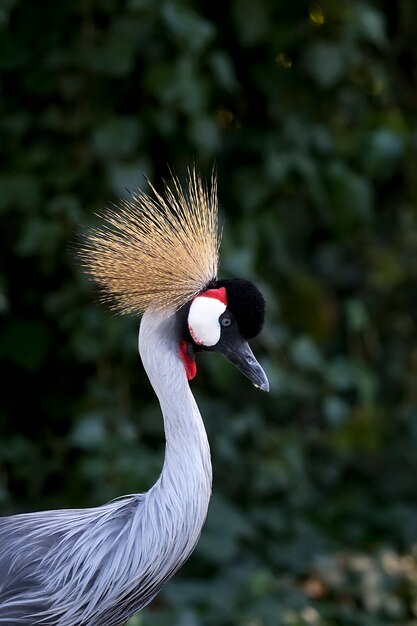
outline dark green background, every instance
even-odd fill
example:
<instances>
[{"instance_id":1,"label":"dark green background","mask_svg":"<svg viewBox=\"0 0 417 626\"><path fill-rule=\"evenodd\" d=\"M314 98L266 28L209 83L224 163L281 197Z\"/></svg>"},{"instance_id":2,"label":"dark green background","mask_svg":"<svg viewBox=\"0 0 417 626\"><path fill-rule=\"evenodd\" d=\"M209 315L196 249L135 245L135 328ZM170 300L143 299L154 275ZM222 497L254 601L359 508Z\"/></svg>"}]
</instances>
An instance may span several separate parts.
<instances>
[{"instance_id":1,"label":"dark green background","mask_svg":"<svg viewBox=\"0 0 417 626\"><path fill-rule=\"evenodd\" d=\"M0 509L3 514L44 508L97 505L121 494L144 490L156 480L162 462L164 445L159 409L136 354L138 319L114 317L98 304L73 255L78 231L94 223L94 212L144 182L143 173L159 186L172 164L181 178L193 161L206 177L217 164L223 236L221 275L252 278L264 292L268 303L267 328L252 345L269 375L272 393L263 395L217 354L199 360L199 376L192 384L208 428L214 465L214 496L203 536L193 557L151 606L128 624L147 626L368 626L417 624L417 56L417 9L415 0L371 1L234 0L226 3L146 0L0 1L0 355L1 359L0 456Z\"/></svg>"}]
</instances>

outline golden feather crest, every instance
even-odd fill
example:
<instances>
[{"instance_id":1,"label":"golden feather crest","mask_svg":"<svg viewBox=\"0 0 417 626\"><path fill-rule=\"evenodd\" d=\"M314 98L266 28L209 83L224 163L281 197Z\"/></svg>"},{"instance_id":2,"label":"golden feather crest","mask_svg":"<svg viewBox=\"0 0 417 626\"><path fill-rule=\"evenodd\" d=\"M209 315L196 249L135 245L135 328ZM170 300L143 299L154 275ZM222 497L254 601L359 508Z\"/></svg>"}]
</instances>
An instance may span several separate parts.
<instances>
[{"instance_id":1,"label":"golden feather crest","mask_svg":"<svg viewBox=\"0 0 417 626\"><path fill-rule=\"evenodd\" d=\"M157 310L165 309L176 310L195 297L217 276L220 239L217 221L218 212L216 180L214 174L209 189L194 170L190 170L188 178L188 187L184 190L177 177L173 177L173 189L167 188L160 194L149 182L150 194L139 190L133 193L131 199L121 201L120 205L106 210L102 216L103 224L88 233L80 251L82 262L88 273L100 288L103 300L122 313L138 313L150 308Z\"/></svg>"}]
</instances>

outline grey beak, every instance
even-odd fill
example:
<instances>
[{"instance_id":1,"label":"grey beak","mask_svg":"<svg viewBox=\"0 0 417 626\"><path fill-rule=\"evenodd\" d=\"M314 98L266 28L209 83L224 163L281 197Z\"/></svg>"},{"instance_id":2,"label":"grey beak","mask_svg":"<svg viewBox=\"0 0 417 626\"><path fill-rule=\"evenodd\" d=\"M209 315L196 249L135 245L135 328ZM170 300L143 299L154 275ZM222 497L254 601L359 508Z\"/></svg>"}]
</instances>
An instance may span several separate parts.
<instances>
[{"instance_id":1,"label":"grey beak","mask_svg":"<svg viewBox=\"0 0 417 626\"><path fill-rule=\"evenodd\" d=\"M234 341L233 345L225 342L219 342L215 349L227 358L252 382L254 386L263 391L269 392L269 382L263 369L256 359L248 343L241 337L239 342Z\"/></svg>"}]
</instances>

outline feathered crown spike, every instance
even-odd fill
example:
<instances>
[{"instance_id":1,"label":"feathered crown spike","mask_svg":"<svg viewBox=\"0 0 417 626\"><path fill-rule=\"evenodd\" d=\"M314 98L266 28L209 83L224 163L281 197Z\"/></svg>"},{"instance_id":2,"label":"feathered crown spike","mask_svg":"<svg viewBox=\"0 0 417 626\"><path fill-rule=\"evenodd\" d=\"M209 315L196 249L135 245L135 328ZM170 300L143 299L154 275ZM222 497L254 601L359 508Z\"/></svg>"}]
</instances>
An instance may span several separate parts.
<instances>
[{"instance_id":1,"label":"feathered crown spike","mask_svg":"<svg viewBox=\"0 0 417 626\"><path fill-rule=\"evenodd\" d=\"M176 310L192 299L217 277L220 238L218 232L217 217L218 213L216 176L213 172L210 188L204 185L199 175L193 169L188 171L188 186L185 191L177 177L173 176L173 190L167 187L161 194L148 182L151 192L147 194L141 190L134 191L131 199L121 201L120 205L107 209L102 216L104 223L87 234L80 251L82 262L88 273L101 289L103 300L122 313L139 313L148 308Z\"/></svg>"}]
</instances>

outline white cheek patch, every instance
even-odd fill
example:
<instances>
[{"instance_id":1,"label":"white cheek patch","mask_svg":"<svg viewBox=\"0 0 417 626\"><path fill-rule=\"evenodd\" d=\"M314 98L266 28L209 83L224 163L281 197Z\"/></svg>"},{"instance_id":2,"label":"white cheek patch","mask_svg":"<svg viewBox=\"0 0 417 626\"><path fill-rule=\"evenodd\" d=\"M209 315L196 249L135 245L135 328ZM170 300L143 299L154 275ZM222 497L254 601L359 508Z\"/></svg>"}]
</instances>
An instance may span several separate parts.
<instances>
[{"instance_id":1,"label":"white cheek patch","mask_svg":"<svg viewBox=\"0 0 417 626\"><path fill-rule=\"evenodd\" d=\"M219 319L226 309L226 304L215 298L202 295L195 298L190 307L188 318L188 325L189 331L195 343L199 345L212 346L218 343L221 333L221 329Z\"/></svg>"}]
</instances>

